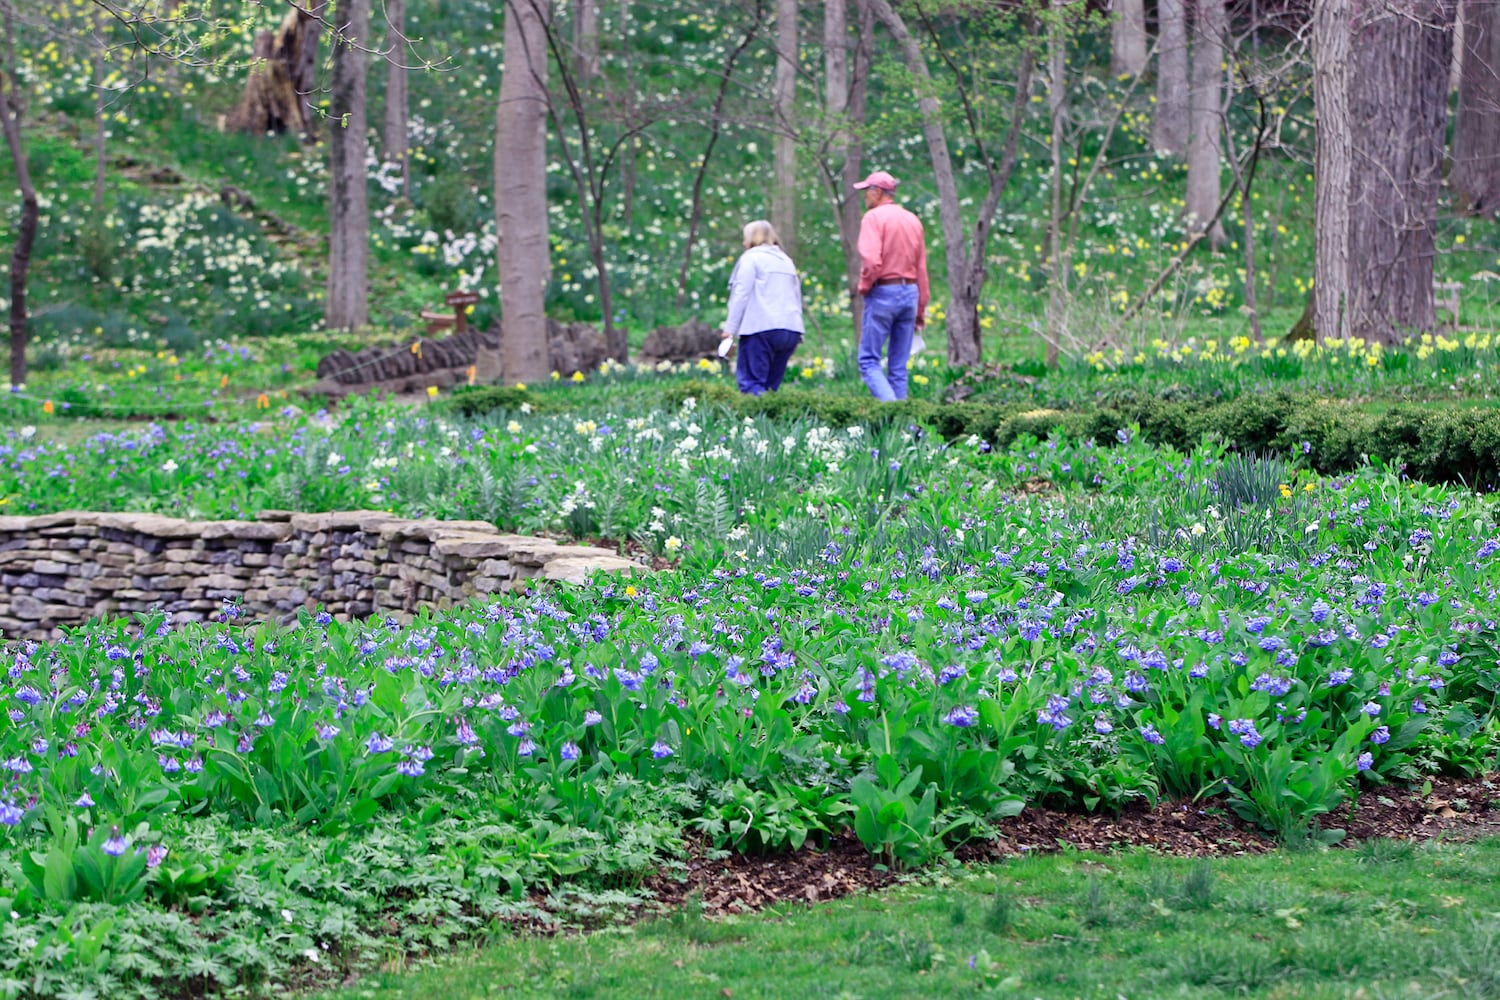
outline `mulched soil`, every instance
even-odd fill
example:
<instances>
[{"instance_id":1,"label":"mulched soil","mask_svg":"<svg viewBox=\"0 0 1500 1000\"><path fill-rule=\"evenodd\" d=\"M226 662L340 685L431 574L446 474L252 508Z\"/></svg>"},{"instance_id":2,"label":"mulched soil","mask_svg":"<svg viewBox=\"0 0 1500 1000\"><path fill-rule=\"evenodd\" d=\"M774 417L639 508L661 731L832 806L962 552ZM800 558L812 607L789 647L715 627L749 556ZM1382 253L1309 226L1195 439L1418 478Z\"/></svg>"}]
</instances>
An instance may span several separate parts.
<instances>
[{"instance_id":1,"label":"mulched soil","mask_svg":"<svg viewBox=\"0 0 1500 1000\"><path fill-rule=\"evenodd\" d=\"M691 896L699 897L706 913L751 912L783 901L818 902L880 887L892 881L895 874L883 868L851 833L834 838L825 851L808 846L793 853L752 856L735 853L718 860L708 860L701 844L691 844L685 881L673 875L656 875L645 882L659 904L669 908L680 905Z\"/></svg>"},{"instance_id":2,"label":"mulched soil","mask_svg":"<svg viewBox=\"0 0 1500 1000\"><path fill-rule=\"evenodd\" d=\"M1093 852L1140 846L1176 856L1226 856L1267 853L1276 843L1225 809L1163 803L1154 808L1134 807L1119 814L1080 814L1032 807L1001 825L1000 839L966 845L956 852L960 860L984 862L1028 853L1057 851L1069 847ZM807 847L789 854L750 856L735 854L711 861L702 845L690 845L686 879L661 874L646 881L661 907L671 908L696 895L708 914L747 912L782 902L818 902L884 886L896 878L850 834L835 838L825 851ZM1339 846L1348 847L1370 838L1421 840L1440 838L1462 840L1500 834L1500 774L1485 778L1432 780L1429 788L1389 788L1365 792L1351 808L1329 817L1324 826L1344 828L1346 837Z\"/></svg>"}]
</instances>

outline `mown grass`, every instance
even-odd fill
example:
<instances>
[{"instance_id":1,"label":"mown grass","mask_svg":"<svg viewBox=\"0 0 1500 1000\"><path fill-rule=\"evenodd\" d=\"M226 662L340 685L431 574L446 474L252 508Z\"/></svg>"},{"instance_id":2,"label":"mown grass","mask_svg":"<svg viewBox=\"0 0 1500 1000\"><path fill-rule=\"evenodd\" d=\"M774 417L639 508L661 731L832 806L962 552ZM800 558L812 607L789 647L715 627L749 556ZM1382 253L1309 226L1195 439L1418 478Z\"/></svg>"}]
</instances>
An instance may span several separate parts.
<instances>
[{"instance_id":1,"label":"mown grass","mask_svg":"<svg viewBox=\"0 0 1500 1000\"><path fill-rule=\"evenodd\" d=\"M661 919L568 937L519 937L414 973L391 971L325 996L326 1000L390 1000L532 996L594 998L874 998L995 996L1075 998L1242 996L1296 998L1500 996L1500 840L1467 844L1370 841L1348 850L1200 860L1171 858L1142 850L1110 855L1065 853L928 876L922 883L815 907L783 905L753 916L708 917L692 905Z\"/></svg>"}]
</instances>

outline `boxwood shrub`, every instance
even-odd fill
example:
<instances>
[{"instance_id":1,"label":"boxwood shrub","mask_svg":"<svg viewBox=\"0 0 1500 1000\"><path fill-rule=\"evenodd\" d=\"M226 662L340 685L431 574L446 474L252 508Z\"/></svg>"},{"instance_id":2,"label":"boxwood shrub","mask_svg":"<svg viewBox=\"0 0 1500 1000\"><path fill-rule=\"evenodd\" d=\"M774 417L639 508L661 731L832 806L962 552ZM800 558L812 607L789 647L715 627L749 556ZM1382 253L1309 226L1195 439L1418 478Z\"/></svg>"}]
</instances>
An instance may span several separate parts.
<instances>
[{"instance_id":1,"label":"boxwood shrub","mask_svg":"<svg viewBox=\"0 0 1500 1000\"><path fill-rule=\"evenodd\" d=\"M676 407L690 396L701 405L721 406L749 416L814 415L831 425L878 424L897 421L921 424L950 439L976 435L1002 447L1026 434L1043 440L1053 433L1111 444L1120 429L1137 427L1153 442L1186 451L1206 437L1218 438L1234 450L1302 455L1315 470L1329 475L1346 472L1369 460L1404 465L1407 476L1427 482L1460 483L1478 489L1500 489L1500 408L1398 404L1382 410L1303 393L1248 394L1228 399L1118 398L1098 406L1063 409L1037 409L1018 404L909 400L891 405L867 397L790 388L760 397L746 397L724 382L684 381L648 391L663 404ZM457 394L447 405L467 416L514 410L528 402L534 412L565 410L574 406L558 394L489 386Z\"/></svg>"}]
</instances>

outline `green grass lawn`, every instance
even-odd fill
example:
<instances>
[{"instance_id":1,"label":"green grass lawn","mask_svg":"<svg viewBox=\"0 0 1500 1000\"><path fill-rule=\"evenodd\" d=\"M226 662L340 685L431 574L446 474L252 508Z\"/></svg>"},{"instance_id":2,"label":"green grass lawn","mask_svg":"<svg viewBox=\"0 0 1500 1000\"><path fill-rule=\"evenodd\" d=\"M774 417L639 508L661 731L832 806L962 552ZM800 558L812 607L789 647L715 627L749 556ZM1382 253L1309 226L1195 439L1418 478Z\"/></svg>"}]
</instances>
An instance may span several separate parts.
<instances>
[{"instance_id":1,"label":"green grass lawn","mask_svg":"<svg viewBox=\"0 0 1500 1000\"><path fill-rule=\"evenodd\" d=\"M1143 851L1109 855L1065 853L941 873L887 892L813 907L783 906L751 916L709 918L690 908L666 918L577 936L516 938L417 972L383 974L327 996L328 1000L395 1000L436 997L452 1000L496 996L598 997L873 998L994 996L1074 998L1242 996L1300 998L1375 997L1500 997L1500 840L1469 843L1370 841L1349 850L1201 860L1170 858Z\"/></svg>"}]
</instances>

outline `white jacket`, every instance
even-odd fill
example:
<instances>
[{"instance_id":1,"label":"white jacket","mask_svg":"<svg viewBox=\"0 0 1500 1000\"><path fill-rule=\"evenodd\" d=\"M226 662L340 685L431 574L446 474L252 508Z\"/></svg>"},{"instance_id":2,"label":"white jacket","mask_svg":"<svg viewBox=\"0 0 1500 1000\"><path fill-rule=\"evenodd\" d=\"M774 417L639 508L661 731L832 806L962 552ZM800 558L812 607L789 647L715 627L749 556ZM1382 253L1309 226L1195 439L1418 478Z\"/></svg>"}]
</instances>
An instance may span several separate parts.
<instances>
[{"instance_id":1,"label":"white jacket","mask_svg":"<svg viewBox=\"0 0 1500 1000\"><path fill-rule=\"evenodd\" d=\"M783 329L804 333L800 281L794 263L780 247L766 244L753 247L745 251L736 264L729 281L729 300L724 330L743 336L774 329Z\"/></svg>"}]
</instances>

